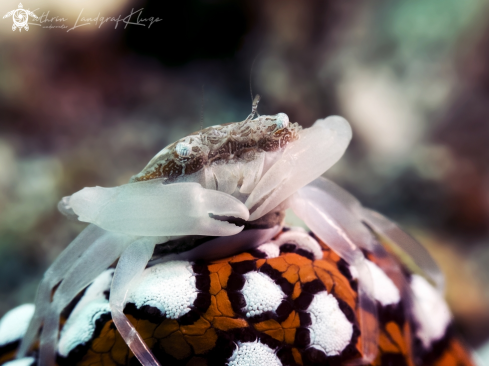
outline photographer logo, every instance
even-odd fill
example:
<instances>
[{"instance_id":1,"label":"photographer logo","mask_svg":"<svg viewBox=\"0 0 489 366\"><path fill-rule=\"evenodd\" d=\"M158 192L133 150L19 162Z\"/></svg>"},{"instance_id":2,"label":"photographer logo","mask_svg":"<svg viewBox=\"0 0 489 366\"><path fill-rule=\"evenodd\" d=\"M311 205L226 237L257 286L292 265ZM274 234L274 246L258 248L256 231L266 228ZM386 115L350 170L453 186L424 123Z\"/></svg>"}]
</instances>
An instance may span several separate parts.
<instances>
[{"instance_id":1,"label":"photographer logo","mask_svg":"<svg viewBox=\"0 0 489 366\"><path fill-rule=\"evenodd\" d=\"M18 8L9 12L5 15L3 17L4 19L11 16L13 17L13 21L12 30L15 31L18 27L19 31L21 31L23 27L27 32L29 30L28 21L28 17L30 16L36 19L38 19L38 17L32 12L28 10L23 9L23 5L19 2Z\"/></svg>"},{"instance_id":2,"label":"photographer logo","mask_svg":"<svg viewBox=\"0 0 489 366\"><path fill-rule=\"evenodd\" d=\"M82 27L95 27L100 29L105 24L112 24L115 29L122 26L126 28L129 26L141 26L149 29L153 24L163 21L158 17L147 17L143 16L143 12L144 8L136 9L132 8L131 11L125 14L120 14L116 16L102 16L100 12L95 16L88 16L84 14L85 8L81 9L76 20L72 21L65 17L61 16L51 16L49 11L44 11L39 17L30 10L24 9L23 5L19 3L18 8L11 11L3 16L4 19L12 16L13 20L12 31L19 29L20 32L22 29L29 30L29 25L33 25L48 29L62 29L69 32ZM33 19L29 22L30 16Z\"/></svg>"}]
</instances>

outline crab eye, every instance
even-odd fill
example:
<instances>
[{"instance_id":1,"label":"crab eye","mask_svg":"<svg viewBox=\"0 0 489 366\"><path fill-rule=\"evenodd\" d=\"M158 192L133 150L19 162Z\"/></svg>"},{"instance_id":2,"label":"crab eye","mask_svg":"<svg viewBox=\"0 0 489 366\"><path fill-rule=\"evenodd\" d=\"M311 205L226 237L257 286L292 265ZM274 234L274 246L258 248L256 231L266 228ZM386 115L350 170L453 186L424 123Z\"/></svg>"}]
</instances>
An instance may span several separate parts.
<instances>
[{"instance_id":1,"label":"crab eye","mask_svg":"<svg viewBox=\"0 0 489 366\"><path fill-rule=\"evenodd\" d=\"M284 113L280 113L276 115L276 125L278 129L282 129L288 127L289 123L289 119L287 115Z\"/></svg>"},{"instance_id":2,"label":"crab eye","mask_svg":"<svg viewBox=\"0 0 489 366\"><path fill-rule=\"evenodd\" d=\"M176 153L181 157L187 157L189 156L191 151L191 147L188 143L180 142L176 145L175 149Z\"/></svg>"}]
</instances>

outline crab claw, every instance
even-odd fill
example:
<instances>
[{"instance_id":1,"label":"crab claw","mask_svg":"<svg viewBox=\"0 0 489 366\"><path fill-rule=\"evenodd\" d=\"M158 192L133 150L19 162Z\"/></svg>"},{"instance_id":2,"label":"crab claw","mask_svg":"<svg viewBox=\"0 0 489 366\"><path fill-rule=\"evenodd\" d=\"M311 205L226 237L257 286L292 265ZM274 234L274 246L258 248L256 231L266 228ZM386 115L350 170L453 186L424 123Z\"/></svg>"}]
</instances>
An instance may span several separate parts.
<instances>
[{"instance_id":1,"label":"crab claw","mask_svg":"<svg viewBox=\"0 0 489 366\"><path fill-rule=\"evenodd\" d=\"M240 232L244 228L227 222L210 218L211 215L222 217L234 217L247 220L249 216L249 212L245 205L237 199L228 194L213 190L206 189L197 183L178 183L163 185L160 179L127 184L112 188L92 187L83 189L60 202L60 206L69 209L69 212L78 216L78 220L92 223L108 231L140 236L209 235L214 236L224 236L233 235Z\"/></svg>"},{"instance_id":2,"label":"crab claw","mask_svg":"<svg viewBox=\"0 0 489 366\"><path fill-rule=\"evenodd\" d=\"M339 160L348 146L352 136L351 126L344 118L337 116L332 116L325 119L317 120L312 127L301 132L299 139L289 144L281 157L263 176L245 203L251 212L250 221L256 220L277 206L295 192L321 175Z\"/></svg>"}]
</instances>

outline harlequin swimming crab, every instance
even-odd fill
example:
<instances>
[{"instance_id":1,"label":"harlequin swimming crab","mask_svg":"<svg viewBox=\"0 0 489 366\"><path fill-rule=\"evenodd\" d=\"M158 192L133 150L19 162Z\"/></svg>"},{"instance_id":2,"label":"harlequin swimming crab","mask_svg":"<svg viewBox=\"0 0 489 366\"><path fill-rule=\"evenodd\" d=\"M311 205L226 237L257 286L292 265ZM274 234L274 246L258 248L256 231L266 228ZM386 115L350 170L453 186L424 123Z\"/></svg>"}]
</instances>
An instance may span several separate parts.
<instances>
[{"instance_id":1,"label":"harlequin swimming crab","mask_svg":"<svg viewBox=\"0 0 489 366\"><path fill-rule=\"evenodd\" d=\"M290 123L287 114L255 116L259 98L253 101L252 112L244 121L209 127L179 140L160 151L140 173L132 177L128 184L112 188L85 188L60 202L59 208L65 215L90 224L65 250L46 272L38 290L34 315L20 347L18 357L25 356L42 326L39 361L41 366L53 366L56 351L60 314L75 296L118 259L110 291L110 305L112 318L120 334L143 366L160 365L139 334L123 312L129 290L145 269L157 248L162 252L175 253L188 251L193 257L212 256L210 252L196 251L198 243L182 248L168 246L182 236L196 235L217 237L235 235L238 244L240 235L246 235L248 245L257 246L269 240L277 232L269 229L282 226L281 213L289 207L299 216L318 238L325 242L358 273L359 284L360 324L363 342L363 362L367 363L374 359L377 351L377 323L367 321L367 313L375 316L376 310L369 270L362 249L375 250L376 242L370 230L396 243L416 260L420 268L442 291L443 279L435 264L418 243L381 215L362 207L360 203L344 190L320 176L342 156L351 138L351 128L346 120L337 116L317 120L311 128L303 129L296 123ZM237 248L220 248L219 252L231 252Z\"/></svg>"}]
</instances>

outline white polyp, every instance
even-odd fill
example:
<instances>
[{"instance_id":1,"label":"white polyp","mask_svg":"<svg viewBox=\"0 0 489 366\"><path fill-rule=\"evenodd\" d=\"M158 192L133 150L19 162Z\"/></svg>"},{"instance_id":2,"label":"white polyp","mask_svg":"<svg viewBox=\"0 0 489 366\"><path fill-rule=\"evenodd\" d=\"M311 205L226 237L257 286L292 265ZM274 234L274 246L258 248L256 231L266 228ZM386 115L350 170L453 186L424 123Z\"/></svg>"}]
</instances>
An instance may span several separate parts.
<instances>
[{"instance_id":1,"label":"white polyp","mask_svg":"<svg viewBox=\"0 0 489 366\"><path fill-rule=\"evenodd\" d=\"M322 351L328 356L333 356L338 355L347 347L351 340L353 332L353 327L339 307L338 301L335 297L325 291L315 295L307 311L311 316L311 324L308 328L310 332L310 345L313 347Z\"/></svg>"},{"instance_id":2,"label":"white polyp","mask_svg":"<svg viewBox=\"0 0 489 366\"><path fill-rule=\"evenodd\" d=\"M361 211L361 218L379 235L387 239L392 243L396 245L411 257L414 261L424 272L428 276L433 280L440 294L443 295L444 291L444 277L441 271L426 249L421 244L408 234L402 230L393 222L379 213L368 209L363 208Z\"/></svg>"},{"instance_id":3,"label":"white polyp","mask_svg":"<svg viewBox=\"0 0 489 366\"><path fill-rule=\"evenodd\" d=\"M246 305L242 310L245 312L247 317L251 317L256 316L268 311L272 311L275 312L285 297L286 297L282 290L270 277L265 274L260 272L254 271L244 274L245 282L241 291L245 299Z\"/></svg>"},{"instance_id":4,"label":"white polyp","mask_svg":"<svg viewBox=\"0 0 489 366\"><path fill-rule=\"evenodd\" d=\"M10 361L3 364L3 366L31 366L35 365L35 359L32 357L23 357L25 358L21 358Z\"/></svg>"},{"instance_id":5,"label":"white polyp","mask_svg":"<svg viewBox=\"0 0 489 366\"><path fill-rule=\"evenodd\" d=\"M19 340L23 337L28 327L30 321L34 313L35 309L34 304L23 304L7 312L0 320L0 347Z\"/></svg>"},{"instance_id":6,"label":"white polyp","mask_svg":"<svg viewBox=\"0 0 489 366\"><path fill-rule=\"evenodd\" d=\"M295 244L297 248L305 250L313 254L315 259L320 259L323 257L323 253L321 247L318 242L307 233L302 231L291 230L281 234L275 241L276 245L280 247L281 245L289 243L291 244Z\"/></svg>"},{"instance_id":7,"label":"white polyp","mask_svg":"<svg viewBox=\"0 0 489 366\"><path fill-rule=\"evenodd\" d=\"M351 128L347 121L341 117L333 116L323 120L319 120L310 128L301 131L298 139L287 146L283 154L263 176L245 203L248 208L254 210L250 216L250 220L255 220L267 213L302 187L317 178L337 162L343 154L351 139Z\"/></svg>"},{"instance_id":8,"label":"white polyp","mask_svg":"<svg viewBox=\"0 0 489 366\"><path fill-rule=\"evenodd\" d=\"M413 314L417 324L416 335L421 341L425 348L429 349L432 343L442 338L445 334L447 328L451 321L451 317L449 309L445 301L436 290L422 277L418 275L412 275L411 282L411 287L414 297Z\"/></svg>"},{"instance_id":9,"label":"white polyp","mask_svg":"<svg viewBox=\"0 0 489 366\"><path fill-rule=\"evenodd\" d=\"M377 300L381 305L386 306L395 304L399 303L400 299L400 294L399 290L395 285L391 279L385 274L385 272L374 263L368 260L365 261L369 269L372 277L372 282L373 288L369 290L373 292L375 300ZM357 271L355 267L349 267L353 278L357 279L358 275Z\"/></svg>"},{"instance_id":10,"label":"white polyp","mask_svg":"<svg viewBox=\"0 0 489 366\"><path fill-rule=\"evenodd\" d=\"M258 341L254 342L238 342L237 347L228 360L227 366L283 366L280 360L276 355L275 351L268 346Z\"/></svg>"},{"instance_id":11,"label":"white polyp","mask_svg":"<svg viewBox=\"0 0 489 366\"><path fill-rule=\"evenodd\" d=\"M131 235L152 236L197 235L228 236L240 232L243 228L229 223L213 219L208 215L231 216L247 220L249 216L249 210L237 199L222 192L206 189L197 183L178 183L163 185L161 179L133 183L111 188L105 188L99 187L85 188L71 196L69 203L75 213L79 216L79 220L93 223L107 230Z\"/></svg>"},{"instance_id":12,"label":"white polyp","mask_svg":"<svg viewBox=\"0 0 489 366\"><path fill-rule=\"evenodd\" d=\"M157 308L168 318L173 319L177 319L186 314L197 297L198 291L196 287L196 282L191 263L184 261L172 261L159 264L146 269L137 281L133 285L129 292L128 301L135 304L137 308L147 305Z\"/></svg>"},{"instance_id":13,"label":"white polyp","mask_svg":"<svg viewBox=\"0 0 489 366\"><path fill-rule=\"evenodd\" d=\"M104 299L96 299L88 303L85 303L84 307L75 313L70 315L61 332L61 335L58 344L58 353L62 356L67 357L72 350L79 345L89 342L93 337L94 332L96 328L96 321L104 314L110 313L110 308L108 300Z\"/></svg>"},{"instance_id":14,"label":"white polyp","mask_svg":"<svg viewBox=\"0 0 489 366\"><path fill-rule=\"evenodd\" d=\"M260 251L264 253L267 257L268 258L274 258L279 257L280 253L280 248L273 242L269 242L263 244L256 248Z\"/></svg>"}]
</instances>

